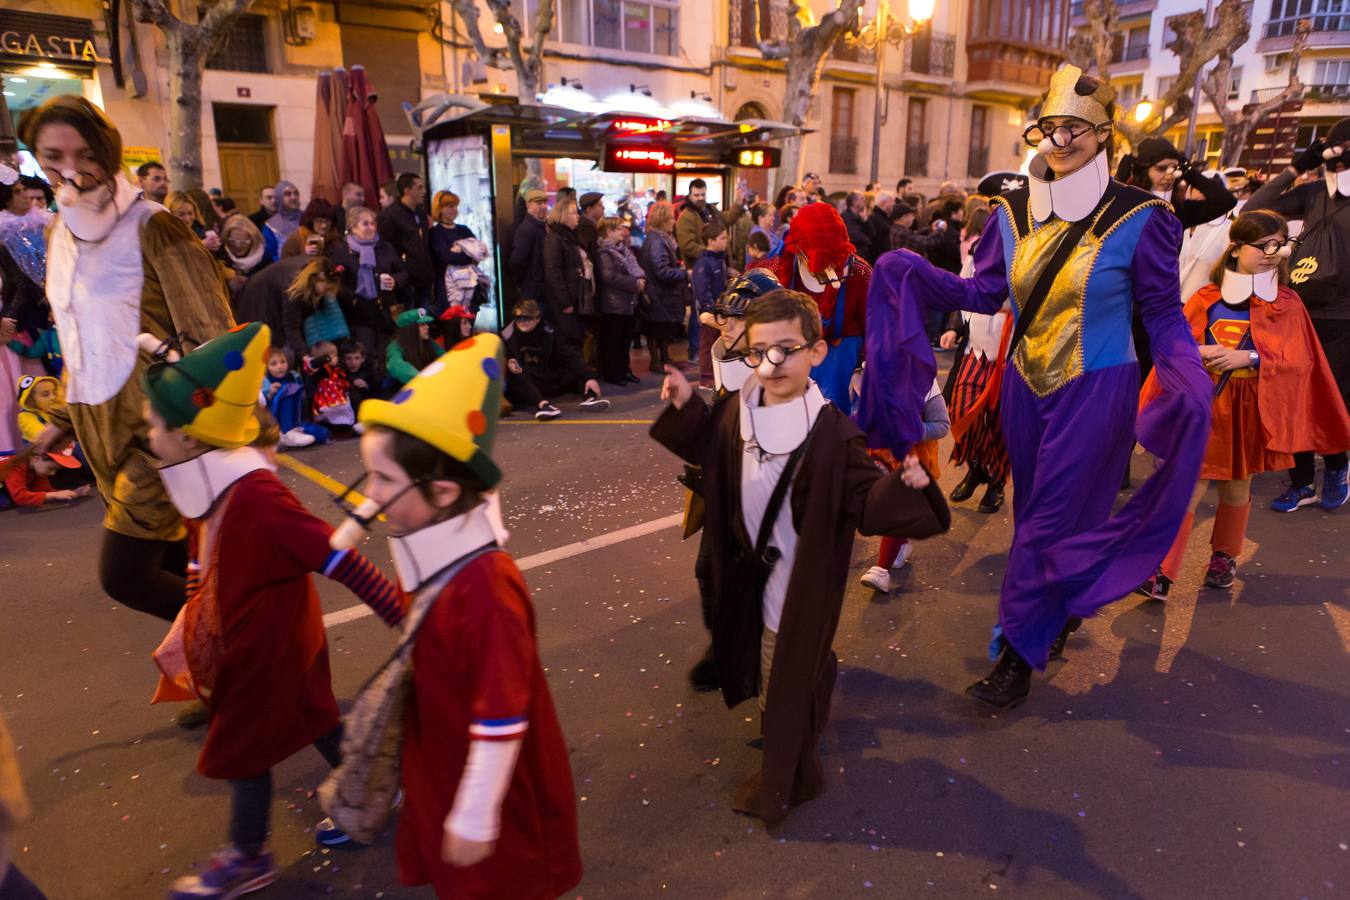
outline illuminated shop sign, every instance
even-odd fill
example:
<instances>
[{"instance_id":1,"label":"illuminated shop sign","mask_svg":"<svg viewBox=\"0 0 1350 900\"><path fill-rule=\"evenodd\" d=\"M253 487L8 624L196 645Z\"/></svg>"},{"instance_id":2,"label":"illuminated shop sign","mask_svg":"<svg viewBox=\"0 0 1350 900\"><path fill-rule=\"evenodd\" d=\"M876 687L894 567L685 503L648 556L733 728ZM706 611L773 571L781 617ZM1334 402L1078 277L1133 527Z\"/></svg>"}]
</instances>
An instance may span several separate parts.
<instances>
[{"instance_id":1,"label":"illuminated shop sign","mask_svg":"<svg viewBox=\"0 0 1350 900\"><path fill-rule=\"evenodd\" d=\"M624 144L620 145L607 145L604 149L601 168L608 172L639 173L658 173L674 171L675 165L675 155L669 148L650 144Z\"/></svg>"},{"instance_id":2,"label":"illuminated shop sign","mask_svg":"<svg viewBox=\"0 0 1350 900\"><path fill-rule=\"evenodd\" d=\"M95 46L92 22L88 19L23 12L0 8L0 61L33 65L48 63L92 67L97 63L109 63L108 59L99 57Z\"/></svg>"}]
</instances>

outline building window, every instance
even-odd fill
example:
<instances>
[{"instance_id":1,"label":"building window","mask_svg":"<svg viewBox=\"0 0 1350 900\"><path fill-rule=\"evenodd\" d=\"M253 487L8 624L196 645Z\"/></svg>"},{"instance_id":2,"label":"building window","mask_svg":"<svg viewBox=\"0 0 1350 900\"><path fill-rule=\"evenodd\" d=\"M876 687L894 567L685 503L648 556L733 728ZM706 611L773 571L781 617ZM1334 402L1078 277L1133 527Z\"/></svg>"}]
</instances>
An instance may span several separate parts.
<instances>
[{"instance_id":1,"label":"building window","mask_svg":"<svg viewBox=\"0 0 1350 900\"><path fill-rule=\"evenodd\" d=\"M847 88L835 88L831 93L830 171L838 173L855 173L857 169L857 136L855 132L855 120L856 90Z\"/></svg>"},{"instance_id":2,"label":"building window","mask_svg":"<svg viewBox=\"0 0 1350 900\"><path fill-rule=\"evenodd\" d=\"M208 60L206 64L207 69L262 73L269 72L265 37L266 19L261 15L245 14L239 17L232 26L223 44Z\"/></svg>"},{"instance_id":3,"label":"building window","mask_svg":"<svg viewBox=\"0 0 1350 900\"><path fill-rule=\"evenodd\" d=\"M772 4L770 0L734 0L732 5L733 21L732 43L740 46L757 48L761 41L772 41L774 36Z\"/></svg>"},{"instance_id":4,"label":"building window","mask_svg":"<svg viewBox=\"0 0 1350 900\"><path fill-rule=\"evenodd\" d=\"M1228 98L1229 102L1238 100L1240 96L1240 86L1243 73L1243 66L1232 66L1230 70L1230 80Z\"/></svg>"},{"instance_id":5,"label":"building window","mask_svg":"<svg viewBox=\"0 0 1350 900\"><path fill-rule=\"evenodd\" d=\"M1317 61L1314 72L1313 84L1318 86L1329 85L1345 85L1350 84L1350 59L1326 59Z\"/></svg>"},{"instance_id":6,"label":"building window","mask_svg":"<svg viewBox=\"0 0 1350 900\"><path fill-rule=\"evenodd\" d=\"M927 105L926 98L910 97L908 108L904 173L911 176L926 176L928 164Z\"/></svg>"},{"instance_id":7,"label":"building window","mask_svg":"<svg viewBox=\"0 0 1350 900\"><path fill-rule=\"evenodd\" d=\"M1116 63L1146 59L1150 56L1148 43L1149 29L1148 23L1138 27L1133 28L1123 34L1119 33L1114 36L1111 62Z\"/></svg>"},{"instance_id":8,"label":"building window","mask_svg":"<svg viewBox=\"0 0 1350 900\"><path fill-rule=\"evenodd\" d=\"M1117 97L1117 103L1120 108L1131 111L1141 97L1143 85L1141 81L1122 83L1118 88Z\"/></svg>"},{"instance_id":9,"label":"building window","mask_svg":"<svg viewBox=\"0 0 1350 900\"><path fill-rule=\"evenodd\" d=\"M678 19L678 4L664 0L644 0L637 2L630 0L592 0L594 29L592 44L599 47L668 56L679 55Z\"/></svg>"},{"instance_id":10,"label":"building window","mask_svg":"<svg viewBox=\"0 0 1350 900\"><path fill-rule=\"evenodd\" d=\"M1270 16L1265 28L1264 37L1293 36L1299 19L1310 17L1313 31L1350 31L1350 0L1272 0Z\"/></svg>"},{"instance_id":11,"label":"building window","mask_svg":"<svg viewBox=\"0 0 1350 900\"><path fill-rule=\"evenodd\" d=\"M1156 86L1156 99L1161 100L1172 90L1177 81L1178 76L1174 75L1162 76L1157 79Z\"/></svg>"},{"instance_id":12,"label":"building window","mask_svg":"<svg viewBox=\"0 0 1350 900\"><path fill-rule=\"evenodd\" d=\"M968 152L967 175L972 178L981 177L988 172L989 140L989 108L981 105L973 105L971 111L971 128Z\"/></svg>"}]
</instances>

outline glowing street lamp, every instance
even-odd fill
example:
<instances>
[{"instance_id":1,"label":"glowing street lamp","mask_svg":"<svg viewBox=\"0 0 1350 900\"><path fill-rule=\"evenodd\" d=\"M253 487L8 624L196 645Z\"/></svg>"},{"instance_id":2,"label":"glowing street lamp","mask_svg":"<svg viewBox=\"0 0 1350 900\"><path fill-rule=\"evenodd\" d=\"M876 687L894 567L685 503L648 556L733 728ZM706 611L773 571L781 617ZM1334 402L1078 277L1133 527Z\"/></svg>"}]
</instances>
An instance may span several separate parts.
<instances>
[{"instance_id":1,"label":"glowing street lamp","mask_svg":"<svg viewBox=\"0 0 1350 900\"><path fill-rule=\"evenodd\" d=\"M880 0L876 17L863 31L860 37L865 47L869 44L875 48L876 58L876 78L872 148L870 167L870 182L878 181L883 101L885 92L884 67L886 45L891 42L899 46L930 21L934 11L935 0L908 0L908 11L911 22L910 26L897 27L893 34L888 0Z\"/></svg>"},{"instance_id":2,"label":"glowing street lamp","mask_svg":"<svg viewBox=\"0 0 1350 900\"><path fill-rule=\"evenodd\" d=\"M1152 115L1154 110L1154 106L1153 102L1147 99L1142 99L1135 105L1133 114L1136 123L1143 125Z\"/></svg>"}]
</instances>

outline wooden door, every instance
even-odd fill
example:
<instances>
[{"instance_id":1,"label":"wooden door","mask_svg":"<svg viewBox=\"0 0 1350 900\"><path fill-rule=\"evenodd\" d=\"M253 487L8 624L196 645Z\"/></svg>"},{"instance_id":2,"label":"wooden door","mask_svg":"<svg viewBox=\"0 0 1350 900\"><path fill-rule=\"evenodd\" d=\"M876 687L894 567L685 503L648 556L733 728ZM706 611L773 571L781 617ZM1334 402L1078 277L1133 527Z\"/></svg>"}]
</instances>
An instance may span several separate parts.
<instances>
[{"instance_id":1,"label":"wooden door","mask_svg":"<svg viewBox=\"0 0 1350 900\"><path fill-rule=\"evenodd\" d=\"M262 187L276 184L279 179L279 168L274 147L254 144L235 144L221 143L219 147L223 195L234 199L238 209L247 215L258 209L258 196Z\"/></svg>"}]
</instances>

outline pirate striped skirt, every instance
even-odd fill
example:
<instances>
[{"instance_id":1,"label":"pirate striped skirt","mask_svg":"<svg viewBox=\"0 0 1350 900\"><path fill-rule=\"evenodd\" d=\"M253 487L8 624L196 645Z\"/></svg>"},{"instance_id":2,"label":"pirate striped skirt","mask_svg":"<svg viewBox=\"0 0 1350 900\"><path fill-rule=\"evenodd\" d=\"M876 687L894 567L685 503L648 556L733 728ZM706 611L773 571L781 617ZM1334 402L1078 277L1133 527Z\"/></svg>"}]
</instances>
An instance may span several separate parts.
<instances>
[{"instance_id":1,"label":"pirate striped skirt","mask_svg":"<svg viewBox=\"0 0 1350 900\"><path fill-rule=\"evenodd\" d=\"M1006 480L1010 467L997 407L986 401L982 409L978 410L972 423L955 441L950 459L957 465L969 464L981 468L995 484ZM982 394L995 372L995 362L991 359L981 359L976 353L966 353L954 377L955 381L951 394L950 417L955 422L974 411Z\"/></svg>"}]
</instances>

